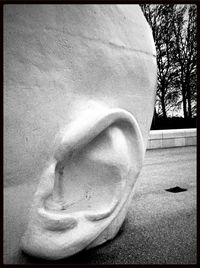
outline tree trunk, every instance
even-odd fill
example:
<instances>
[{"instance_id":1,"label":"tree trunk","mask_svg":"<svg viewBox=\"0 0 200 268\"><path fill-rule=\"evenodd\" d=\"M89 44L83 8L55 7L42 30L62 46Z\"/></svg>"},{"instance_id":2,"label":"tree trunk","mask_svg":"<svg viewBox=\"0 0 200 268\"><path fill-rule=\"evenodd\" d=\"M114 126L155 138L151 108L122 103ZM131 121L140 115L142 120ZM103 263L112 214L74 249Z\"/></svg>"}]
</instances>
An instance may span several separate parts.
<instances>
[{"instance_id":1,"label":"tree trunk","mask_svg":"<svg viewBox=\"0 0 200 268\"><path fill-rule=\"evenodd\" d=\"M156 120L158 116L156 112L156 108L154 108L154 113L152 121L152 126L151 124L152 129L155 129L157 120Z\"/></svg>"},{"instance_id":2,"label":"tree trunk","mask_svg":"<svg viewBox=\"0 0 200 268\"><path fill-rule=\"evenodd\" d=\"M191 101L191 97L190 82L189 67L189 63L188 61L187 66L186 76L185 83L186 81L185 85L187 97L188 111L188 117L191 118L192 118L192 114Z\"/></svg>"},{"instance_id":3,"label":"tree trunk","mask_svg":"<svg viewBox=\"0 0 200 268\"><path fill-rule=\"evenodd\" d=\"M166 114L165 99L164 88L162 88L161 101L163 115L163 119L164 117L166 120L167 116Z\"/></svg>"},{"instance_id":4,"label":"tree trunk","mask_svg":"<svg viewBox=\"0 0 200 268\"><path fill-rule=\"evenodd\" d=\"M191 99L191 94L189 86L187 86L187 95L188 109L188 117L191 118L192 118L192 114Z\"/></svg>"},{"instance_id":5,"label":"tree trunk","mask_svg":"<svg viewBox=\"0 0 200 268\"><path fill-rule=\"evenodd\" d=\"M183 107L184 118L187 118L187 105L186 98L185 89L185 85L182 84L182 93Z\"/></svg>"}]
</instances>

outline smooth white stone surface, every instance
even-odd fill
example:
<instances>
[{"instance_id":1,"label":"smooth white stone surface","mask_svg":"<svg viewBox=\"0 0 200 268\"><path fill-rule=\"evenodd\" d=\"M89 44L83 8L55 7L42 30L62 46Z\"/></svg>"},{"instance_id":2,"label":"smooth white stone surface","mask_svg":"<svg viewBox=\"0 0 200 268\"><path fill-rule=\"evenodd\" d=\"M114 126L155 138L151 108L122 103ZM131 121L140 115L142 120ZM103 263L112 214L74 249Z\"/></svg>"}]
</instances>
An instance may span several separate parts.
<instances>
[{"instance_id":1,"label":"smooth white stone surface","mask_svg":"<svg viewBox=\"0 0 200 268\"><path fill-rule=\"evenodd\" d=\"M180 129L160 130L154 130L150 131L147 147L147 149L166 148L184 146L196 145L196 131L195 127L190 129Z\"/></svg>"},{"instance_id":2,"label":"smooth white stone surface","mask_svg":"<svg viewBox=\"0 0 200 268\"><path fill-rule=\"evenodd\" d=\"M193 128L189 129L184 129L185 135L187 137L196 137L197 135L197 129L196 128Z\"/></svg>"},{"instance_id":3,"label":"smooth white stone surface","mask_svg":"<svg viewBox=\"0 0 200 268\"><path fill-rule=\"evenodd\" d=\"M150 131L149 136L149 140L153 140L162 139L163 135L163 130L152 130L154 131Z\"/></svg>"},{"instance_id":4,"label":"smooth white stone surface","mask_svg":"<svg viewBox=\"0 0 200 268\"><path fill-rule=\"evenodd\" d=\"M163 139L176 138L184 137L185 135L185 130L183 129L171 129L163 131L162 130L163 136L162 134Z\"/></svg>"},{"instance_id":5,"label":"smooth white stone surface","mask_svg":"<svg viewBox=\"0 0 200 268\"><path fill-rule=\"evenodd\" d=\"M185 140L185 144L188 146L192 145L196 145L197 143L197 138L195 137L187 137Z\"/></svg>"},{"instance_id":6,"label":"smooth white stone surface","mask_svg":"<svg viewBox=\"0 0 200 268\"><path fill-rule=\"evenodd\" d=\"M148 143L149 141L147 148L149 149L162 148L163 144L162 145L163 140L161 139L155 139L153 140L149 140Z\"/></svg>"},{"instance_id":7,"label":"smooth white stone surface","mask_svg":"<svg viewBox=\"0 0 200 268\"><path fill-rule=\"evenodd\" d=\"M175 147L181 146L185 146L185 138L175 138Z\"/></svg>"},{"instance_id":8,"label":"smooth white stone surface","mask_svg":"<svg viewBox=\"0 0 200 268\"><path fill-rule=\"evenodd\" d=\"M135 5L9 5L4 8L5 50L5 103L4 107L5 123L5 172L7 185L28 183L32 180L39 180L29 217L29 222L21 244L22 249L29 254L48 259L60 259L74 254L85 248L90 248L101 244L115 236L124 220L134 192L134 185L141 169L153 113L156 87L156 65L155 48L150 28L145 19L139 6Z\"/></svg>"}]
</instances>

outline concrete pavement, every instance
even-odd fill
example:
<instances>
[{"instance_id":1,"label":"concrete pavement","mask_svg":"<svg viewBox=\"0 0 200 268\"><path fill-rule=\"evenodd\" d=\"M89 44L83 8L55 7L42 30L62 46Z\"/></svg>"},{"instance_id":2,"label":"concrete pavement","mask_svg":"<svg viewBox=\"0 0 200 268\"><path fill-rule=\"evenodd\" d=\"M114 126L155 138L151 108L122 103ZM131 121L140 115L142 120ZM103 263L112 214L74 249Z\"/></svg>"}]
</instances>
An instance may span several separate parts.
<instances>
[{"instance_id":1,"label":"concrete pavement","mask_svg":"<svg viewBox=\"0 0 200 268\"><path fill-rule=\"evenodd\" d=\"M147 151L143 168L136 185L136 192L126 219L119 233L114 240L110 241L105 244L93 249L83 252L64 260L55 262L61 264L192 264L196 263L196 146L182 147ZM27 221L27 214L33 194L36 188L36 183L28 185L26 184L13 187L6 187L4 191L4 263L14 264L53 263L44 260L40 260L26 255L19 250L19 242ZM164 190L177 186L188 189L187 191L178 193L171 193Z\"/></svg>"}]
</instances>

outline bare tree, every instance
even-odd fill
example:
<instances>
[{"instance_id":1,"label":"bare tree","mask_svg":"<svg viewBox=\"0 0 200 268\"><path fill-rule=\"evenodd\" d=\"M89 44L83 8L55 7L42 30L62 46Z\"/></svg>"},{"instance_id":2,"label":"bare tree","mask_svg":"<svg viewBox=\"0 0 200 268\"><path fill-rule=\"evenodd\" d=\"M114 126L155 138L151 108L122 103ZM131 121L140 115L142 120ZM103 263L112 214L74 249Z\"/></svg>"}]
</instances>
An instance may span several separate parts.
<instances>
[{"instance_id":1,"label":"bare tree","mask_svg":"<svg viewBox=\"0 0 200 268\"><path fill-rule=\"evenodd\" d=\"M162 116L166 119L168 110L180 109L181 105L183 104L184 117L192 117L196 110L196 51L196 15L197 11L195 5L176 5L170 4L166 5L146 4L142 4L141 7L145 16L151 27L156 46L157 54L158 76L157 101L157 106L162 108Z\"/></svg>"},{"instance_id":2,"label":"bare tree","mask_svg":"<svg viewBox=\"0 0 200 268\"><path fill-rule=\"evenodd\" d=\"M192 101L196 102L196 87L197 65L197 49L196 32L196 28L197 10L196 5L174 5L174 15L175 17L173 21L173 27L175 42L175 46L173 51L173 55L174 63L177 67L179 71L179 78L178 83L181 89L183 106L184 117L187 118L187 117L191 118L195 111L196 110L192 111Z\"/></svg>"}]
</instances>

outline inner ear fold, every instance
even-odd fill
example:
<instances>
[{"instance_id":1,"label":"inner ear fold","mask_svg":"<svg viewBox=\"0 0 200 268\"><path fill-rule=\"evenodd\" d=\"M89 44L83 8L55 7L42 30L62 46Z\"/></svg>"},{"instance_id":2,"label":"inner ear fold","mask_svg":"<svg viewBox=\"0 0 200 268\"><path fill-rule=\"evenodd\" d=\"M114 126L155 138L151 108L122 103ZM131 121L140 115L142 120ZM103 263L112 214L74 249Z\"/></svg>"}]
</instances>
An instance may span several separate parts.
<instances>
[{"instance_id":1,"label":"inner ear fold","mask_svg":"<svg viewBox=\"0 0 200 268\"><path fill-rule=\"evenodd\" d=\"M138 124L131 114L124 110L119 109L105 111L101 114L91 116L86 122L81 118L62 133L61 142L55 154L57 161L54 186L53 192L46 201L45 205L49 209L62 209L69 213L79 211L105 211L106 207L120 199L120 195L132 187L139 172L143 161L144 149L142 137ZM85 124L81 125L82 121Z\"/></svg>"}]
</instances>

